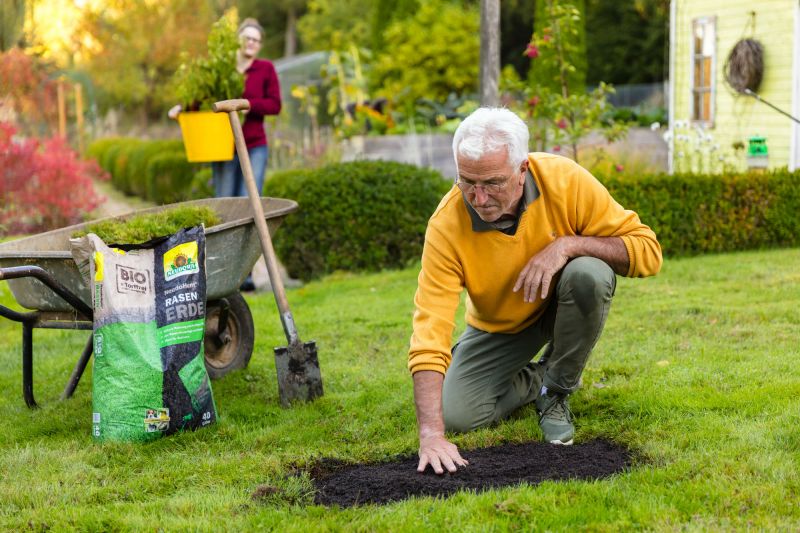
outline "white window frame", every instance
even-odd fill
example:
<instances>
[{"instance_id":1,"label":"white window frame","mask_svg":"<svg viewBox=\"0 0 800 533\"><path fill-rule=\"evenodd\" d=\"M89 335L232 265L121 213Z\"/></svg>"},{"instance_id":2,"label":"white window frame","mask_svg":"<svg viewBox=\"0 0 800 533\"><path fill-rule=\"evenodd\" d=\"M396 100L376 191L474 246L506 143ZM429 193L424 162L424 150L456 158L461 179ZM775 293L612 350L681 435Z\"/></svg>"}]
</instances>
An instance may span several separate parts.
<instances>
[{"instance_id":1,"label":"white window frame","mask_svg":"<svg viewBox=\"0 0 800 533\"><path fill-rule=\"evenodd\" d=\"M800 116L800 0L795 5L794 15L793 56L793 66L792 81L793 93L792 97L793 103L793 114L795 117ZM789 170L793 171L800 168L800 125L792 121L790 138L791 140L790 149Z\"/></svg>"},{"instance_id":2,"label":"white window frame","mask_svg":"<svg viewBox=\"0 0 800 533\"><path fill-rule=\"evenodd\" d=\"M690 90L690 115L691 122L708 128L713 128L715 117L716 82L717 60L717 33L716 16L706 16L694 18L691 25L690 42L689 82ZM711 38L710 48L711 66L709 92L710 96L709 111L709 116L707 120L703 119L695 119L695 60L701 57L710 57L702 52L702 50L698 52L695 47L695 34L696 28L701 25L710 26L713 34Z\"/></svg>"}]
</instances>

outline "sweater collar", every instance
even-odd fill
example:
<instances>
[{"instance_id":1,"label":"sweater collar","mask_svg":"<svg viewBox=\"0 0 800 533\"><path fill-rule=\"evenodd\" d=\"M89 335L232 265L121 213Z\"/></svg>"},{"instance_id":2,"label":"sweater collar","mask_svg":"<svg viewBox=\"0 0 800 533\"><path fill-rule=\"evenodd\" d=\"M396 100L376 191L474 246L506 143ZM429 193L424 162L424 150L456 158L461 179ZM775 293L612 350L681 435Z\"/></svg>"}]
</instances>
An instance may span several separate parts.
<instances>
[{"instance_id":1,"label":"sweater collar","mask_svg":"<svg viewBox=\"0 0 800 533\"><path fill-rule=\"evenodd\" d=\"M530 204L538 198L540 194L536 184L529 169L526 172L526 177L523 186L523 195L519 206L517 212L515 225ZM478 232L484 232L494 230L501 231L508 223L502 223L487 222L482 219L466 199L466 197L462 192L462 197L467 210L470 216L473 231Z\"/></svg>"}]
</instances>

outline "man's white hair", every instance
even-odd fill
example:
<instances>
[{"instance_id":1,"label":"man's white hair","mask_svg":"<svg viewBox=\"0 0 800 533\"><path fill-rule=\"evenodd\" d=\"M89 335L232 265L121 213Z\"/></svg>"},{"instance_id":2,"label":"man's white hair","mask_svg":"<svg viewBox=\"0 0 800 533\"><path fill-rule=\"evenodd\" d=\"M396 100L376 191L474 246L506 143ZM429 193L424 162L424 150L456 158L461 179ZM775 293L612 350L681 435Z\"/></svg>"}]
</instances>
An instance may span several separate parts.
<instances>
[{"instance_id":1,"label":"man's white hair","mask_svg":"<svg viewBox=\"0 0 800 533\"><path fill-rule=\"evenodd\" d=\"M487 154L496 152L503 148L507 150L509 164L514 167L522 163L527 157L528 153L529 131L527 125L513 112L504 108L483 107L476 110L463 120L455 132L453 142L453 151L458 172L458 155L462 156L472 160L477 160Z\"/></svg>"}]
</instances>

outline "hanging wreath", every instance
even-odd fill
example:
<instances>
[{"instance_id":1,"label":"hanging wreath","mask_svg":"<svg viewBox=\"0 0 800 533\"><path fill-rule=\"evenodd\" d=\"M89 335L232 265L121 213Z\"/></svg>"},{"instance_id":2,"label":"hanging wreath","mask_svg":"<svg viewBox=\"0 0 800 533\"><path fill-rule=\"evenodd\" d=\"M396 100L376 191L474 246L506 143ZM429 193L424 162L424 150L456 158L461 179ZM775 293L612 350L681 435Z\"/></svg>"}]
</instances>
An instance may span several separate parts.
<instances>
[{"instance_id":1,"label":"hanging wreath","mask_svg":"<svg viewBox=\"0 0 800 533\"><path fill-rule=\"evenodd\" d=\"M763 79L764 67L764 50L762 44L753 39L742 39L736 43L725 62L724 71L726 81L733 89L740 93L744 93L746 88L755 93Z\"/></svg>"}]
</instances>

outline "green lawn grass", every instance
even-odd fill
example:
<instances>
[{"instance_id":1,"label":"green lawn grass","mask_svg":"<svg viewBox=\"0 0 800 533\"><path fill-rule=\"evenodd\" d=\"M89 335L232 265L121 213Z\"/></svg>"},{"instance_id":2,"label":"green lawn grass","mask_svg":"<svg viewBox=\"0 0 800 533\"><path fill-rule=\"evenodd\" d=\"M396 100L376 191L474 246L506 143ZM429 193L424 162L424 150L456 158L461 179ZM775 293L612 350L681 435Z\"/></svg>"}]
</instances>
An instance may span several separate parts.
<instances>
[{"instance_id":1,"label":"green lawn grass","mask_svg":"<svg viewBox=\"0 0 800 533\"><path fill-rule=\"evenodd\" d=\"M587 529L609 531L631 528L663 530L800 529L800 383L798 333L800 326L800 249L718 255L667 261L659 277L642 280L621 279L605 331L584 373L583 385L571 402L578 424L577 442L603 436L633 449L636 462L628 472L595 482L559 482L456 495L447 499L420 498L386 506L340 510L313 505L309 477L292 474L323 456L352 461L378 461L417 451L416 429L406 357L417 268L371 275L336 275L288 293L302 339L317 340L326 396L314 403L287 410L279 408L272 347L285 344L271 293L249 297L257 328L256 350L249 368L213 383L220 416L217 426L144 445L96 444L91 439L90 371L71 401L57 400L88 333L35 330L35 387L41 410L27 410L21 397L20 331L17 324L0 319L0 409L4 426L0 432L0 529L158 530L429 530L476 531ZM498 426L453 438L463 450L505 442L520 442L540 438L531 407ZM281 491L260 501L250 496L263 483ZM14 303L5 284L0 282L0 304Z\"/></svg>"}]
</instances>

